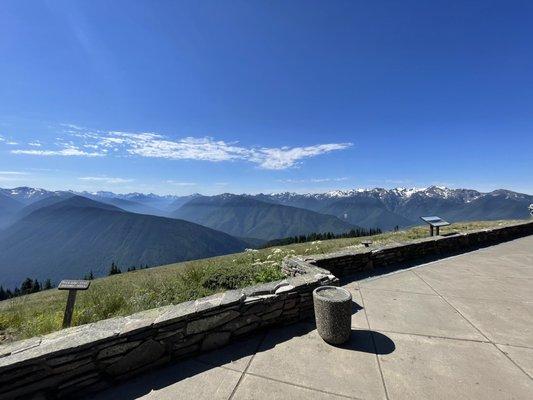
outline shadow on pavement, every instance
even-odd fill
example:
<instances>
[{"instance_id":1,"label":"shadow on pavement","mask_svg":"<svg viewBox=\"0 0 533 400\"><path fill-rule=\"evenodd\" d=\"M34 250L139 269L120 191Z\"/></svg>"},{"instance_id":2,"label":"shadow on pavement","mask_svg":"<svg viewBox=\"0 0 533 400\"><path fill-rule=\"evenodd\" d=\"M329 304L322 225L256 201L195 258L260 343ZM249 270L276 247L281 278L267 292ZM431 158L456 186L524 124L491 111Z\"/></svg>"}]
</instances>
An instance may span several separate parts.
<instances>
[{"instance_id":1,"label":"shadow on pavement","mask_svg":"<svg viewBox=\"0 0 533 400\"><path fill-rule=\"evenodd\" d=\"M336 347L353 351L369 353L381 355L392 353L396 348L394 342L387 336L379 332L367 330L352 330L349 341L347 343L340 345L334 347ZM369 335L373 339L369 340Z\"/></svg>"},{"instance_id":2,"label":"shadow on pavement","mask_svg":"<svg viewBox=\"0 0 533 400\"><path fill-rule=\"evenodd\" d=\"M214 374L215 367L225 367L222 373L233 374L242 372L250 360L246 358L258 353L267 351L284 342L307 335L315 330L316 326L313 320L309 320L290 325L271 328L267 330L237 341L225 347L200 355L173 363L152 371L143 373L117 385L98 393L91 394L87 399L134 399L145 396L151 392L170 387L178 382L187 384L184 380L191 378L189 385L198 385L202 381L195 381L194 376L203 379L200 375L205 375L205 379L219 379ZM366 330L352 330L350 339L346 344L339 346L333 346L322 342L327 346L359 352L378 354L389 354L395 350L394 342L386 336L378 332ZM354 313L362 308L354 302ZM183 389L176 387L176 391ZM213 374L210 378L209 374Z\"/></svg>"}]
</instances>

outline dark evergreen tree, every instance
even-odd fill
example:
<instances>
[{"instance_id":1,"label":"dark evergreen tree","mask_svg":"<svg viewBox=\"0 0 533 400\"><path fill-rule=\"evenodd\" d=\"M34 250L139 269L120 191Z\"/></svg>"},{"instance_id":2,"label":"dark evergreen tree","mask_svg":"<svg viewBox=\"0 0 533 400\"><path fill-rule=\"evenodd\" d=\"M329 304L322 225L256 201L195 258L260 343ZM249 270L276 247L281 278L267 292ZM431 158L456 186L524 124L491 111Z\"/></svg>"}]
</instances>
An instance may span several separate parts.
<instances>
[{"instance_id":1,"label":"dark evergreen tree","mask_svg":"<svg viewBox=\"0 0 533 400\"><path fill-rule=\"evenodd\" d=\"M34 283L32 279L28 277L21 284L19 293L23 295L26 294L32 293L33 287L34 287Z\"/></svg>"},{"instance_id":2,"label":"dark evergreen tree","mask_svg":"<svg viewBox=\"0 0 533 400\"><path fill-rule=\"evenodd\" d=\"M335 234L331 232L321 233L311 233L307 235L302 235L285 238L281 239L277 239L270 241L263 246L263 248L274 246L286 245L294 243L302 243L315 241L320 240L326 240L342 238L351 238L365 236L370 236L382 233L381 229L377 228L372 228L368 229L362 228L356 228L358 229L353 229L348 232L340 234Z\"/></svg>"},{"instance_id":3,"label":"dark evergreen tree","mask_svg":"<svg viewBox=\"0 0 533 400\"><path fill-rule=\"evenodd\" d=\"M48 279L50 278L46 279L43 285L43 290L48 290L53 288L51 287L53 287L50 279Z\"/></svg>"},{"instance_id":4,"label":"dark evergreen tree","mask_svg":"<svg viewBox=\"0 0 533 400\"><path fill-rule=\"evenodd\" d=\"M122 273L121 272L120 268L113 262L112 263L112 264L108 274L109 276L114 275Z\"/></svg>"},{"instance_id":5,"label":"dark evergreen tree","mask_svg":"<svg viewBox=\"0 0 533 400\"><path fill-rule=\"evenodd\" d=\"M94 275L92 269L89 274L85 274L84 276L84 280L92 280L94 279Z\"/></svg>"},{"instance_id":6,"label":"dark evergreen tree","mask_svg":"<svg viewBox=\"0 0 533 400\"><path fill-rule=\"evenodd\" d=\"M31 289L31 293L35 293L40 291L41 289L41 285L36 278L33 282L33 285Z\"/></svg>"}]
</instances>

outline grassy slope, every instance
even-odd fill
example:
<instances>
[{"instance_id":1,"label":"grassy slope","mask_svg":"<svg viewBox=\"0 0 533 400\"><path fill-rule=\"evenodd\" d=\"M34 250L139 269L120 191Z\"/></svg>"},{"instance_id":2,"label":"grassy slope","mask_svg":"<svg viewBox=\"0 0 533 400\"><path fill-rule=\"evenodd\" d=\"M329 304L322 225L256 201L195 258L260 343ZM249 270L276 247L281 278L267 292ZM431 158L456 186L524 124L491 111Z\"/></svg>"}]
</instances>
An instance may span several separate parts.
<instances>
[{"instance_id":1,"label":"grassy slope","mask_svg":"<svg viewBox=\"0 0 533 400\"><path fill-rule=\"evenodd\" d=\"M265 282L284 278L280 271L281 260L288 255L303 255L327 253L347 248L364 249L359 243L365 238L348 238L283 246L162 266L94 280L89 290L78 294L73 324L78 325L120 315L127 315L138 311L194 299L229 289L241 287L260 282ZM60 329L67 293L54 289L1 302L0 303L0 342L48 333ZM406 241L427 236L428 232L427 226L391 233L386 233L371 237L375 245ZM441 229L441 233L460 232L510 224L517 221L491 221L481 222L458 223Z\"/></svg>"}]
</instances>

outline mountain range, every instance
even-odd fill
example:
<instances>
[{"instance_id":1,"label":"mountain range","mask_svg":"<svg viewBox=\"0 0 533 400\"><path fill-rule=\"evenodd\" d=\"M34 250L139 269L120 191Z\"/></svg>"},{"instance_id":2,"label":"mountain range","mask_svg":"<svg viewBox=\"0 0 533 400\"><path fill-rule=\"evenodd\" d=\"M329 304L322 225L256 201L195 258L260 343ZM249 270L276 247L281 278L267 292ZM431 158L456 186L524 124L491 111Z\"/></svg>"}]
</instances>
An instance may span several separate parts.
<instances>
[{"instance_id":1,"label":"mountain range","mask_svg":"<svg viewBox=\"0 0 533 400\"><path fill-rule=\"evenodd\" d=\"M305 208L318 212L331 214L363 227L377 227L386 230L396 226L405 227L420 224L420 216L437 215L452 222L478 220L519 219L529 217L528 205L533 203L533 196L502 189L486 193L468 189L453 189L435 186L422 189L407 189L403 188L389 189L367 189L341 190L318 194L306 194L284 193L265 195L269 198L281 204Z\"/></svg>"},{"instance_id":2,"label":"mountain range","mask_svg":"<svg viewBox=\"0 0 533 400\"><path fill-rule=\"evenodd\" d=\"M84 197L74 195L67 198L58 195L55 202L49 202L23 216L0 233L0 284L6 287L16 286L27 276L43 280L49 278L55 282L68 277L79 278L91 271L97 276L105 275L113 261L123 267L146 265L152 266L243 251L249 244L224 233L186 221L149 215L127 212L115 206L95 201ZM42 199L33 204L42 203L49 199Z\"/></svg>"},{"instance_id":3,"label":"mountain range","mask_svg":"<svg viewBox=\"0 0 533 400\"><path fill-rule=\"evenodd\" d=\"M172 213L173 217L190 221L237 236L268 240L317 232L345 233L355 228L355 226L334 216L296 207L262 201L250 196L226 194L217 196L197 196L184 204Z\"/></svg>"},{"instance_id":4,"label":"mountain range","mask_svg":"<svg viewBox=\"0 0 533 400\"><path fill-rule=\"evenodd\" d=\"M123 266L146 264L150 266L235 252L273 239L319 232L343 233L358 227L391 230L420 224L420 216L437 215L451 222L474 220L521 219L529 216L527 207L533 202L533 196L502 189L486 193L468 189L455 189L433 186L425 189L364 189L342 190L311 194L283 193L246 195L224 194L213 196L192 195L186 196L161 196L153 194L131 193L54 191L25 187L0 190L0 285L8 286L17 284L27 276L42 279L50 278L55 281L68 277L73 278L79 277L92 270L97 276L105 273L113 261Z\"/></svg>"}]
</instances>

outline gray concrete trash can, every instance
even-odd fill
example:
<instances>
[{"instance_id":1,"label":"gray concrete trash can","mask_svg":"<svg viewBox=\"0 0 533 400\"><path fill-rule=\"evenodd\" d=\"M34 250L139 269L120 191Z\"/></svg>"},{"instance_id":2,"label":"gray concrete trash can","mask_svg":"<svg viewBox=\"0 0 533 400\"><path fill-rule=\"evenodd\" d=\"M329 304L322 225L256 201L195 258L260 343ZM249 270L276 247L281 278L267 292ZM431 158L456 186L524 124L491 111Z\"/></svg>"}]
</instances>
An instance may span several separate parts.
<instances>
[{"instance_id":1,"label":"gray concrete trash can","mask_svg":"<svg viewBox=\"0 0 533 400\"><path fill-rule=\"evenodd\" d=\"M313 298L317 330L322 339L331 344L342 344L349 340L351 332L351 324L352 294L345 289L334 286L323 286L313 290Z\"/></svg>"}]
</instances>

